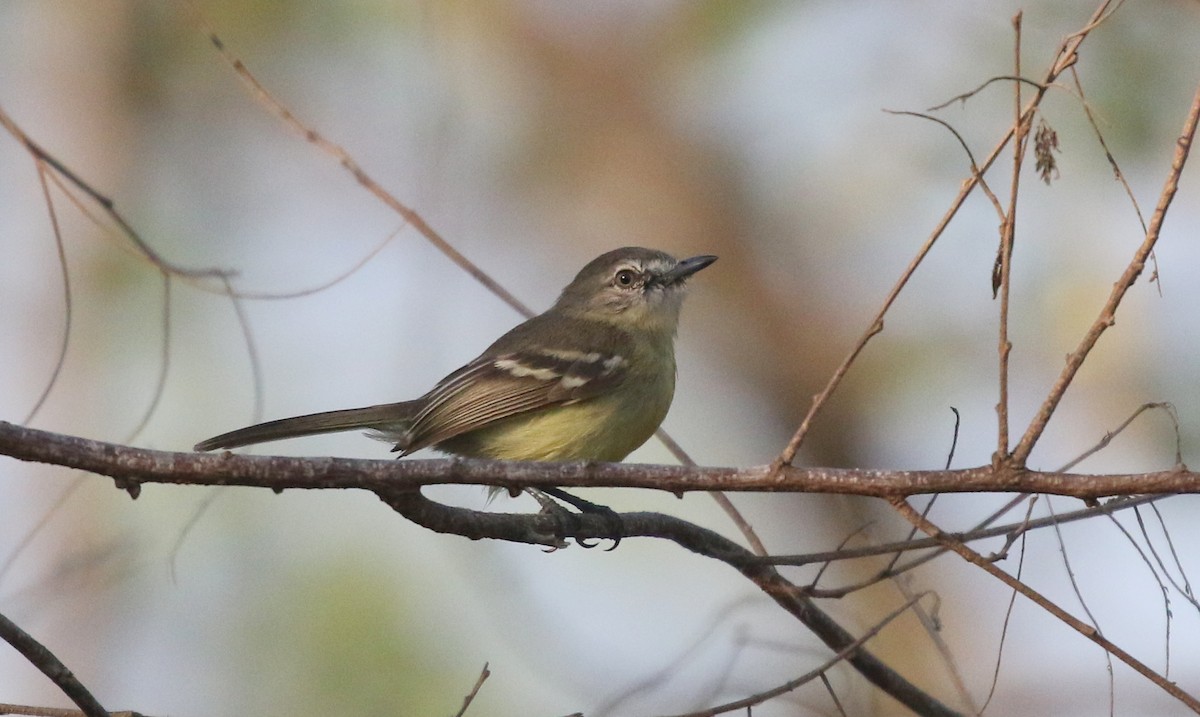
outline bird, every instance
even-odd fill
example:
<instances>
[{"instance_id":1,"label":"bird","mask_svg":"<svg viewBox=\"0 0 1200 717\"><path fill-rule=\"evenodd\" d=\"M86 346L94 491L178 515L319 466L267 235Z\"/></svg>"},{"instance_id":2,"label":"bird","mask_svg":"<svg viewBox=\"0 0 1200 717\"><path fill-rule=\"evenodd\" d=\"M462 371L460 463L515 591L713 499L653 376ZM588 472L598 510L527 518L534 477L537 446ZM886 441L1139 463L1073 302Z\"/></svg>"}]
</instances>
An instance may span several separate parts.
<instances>
[{"instance_id":1,"label":"bird","mask_svg":"<svg viewBox=\"0 0 1200 717\"><path fill-rule=\"evenodd\" d=\"M196 443L195 451L227 449L283 439L360 429L393 445L392 450L404 456L428 447L451 456L524 461L621 461L650 438L665 418L674 396L676 380L674 342L688 279L718 259L706 254L679 260L662 251L638 247L625 247L604 253L584 266L548 310L521 323L497 339L477 357L439 381L424 396L411 400L283 418L230 431Z\"/></svg>"}]
</instances>

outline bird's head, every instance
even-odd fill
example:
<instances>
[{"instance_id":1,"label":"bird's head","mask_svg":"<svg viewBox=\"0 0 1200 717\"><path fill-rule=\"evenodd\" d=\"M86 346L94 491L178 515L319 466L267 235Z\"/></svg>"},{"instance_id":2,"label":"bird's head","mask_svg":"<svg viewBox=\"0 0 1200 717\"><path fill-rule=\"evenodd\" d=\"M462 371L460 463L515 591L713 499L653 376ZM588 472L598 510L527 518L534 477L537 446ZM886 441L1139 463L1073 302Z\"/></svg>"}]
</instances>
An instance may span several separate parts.
<instances>
[{"instance_id":1,"label":"bird's head","mask_svg":"<svg viewBox=\"0 0 1200 717\"><path fill-rule=\"evenodd\" d=\"M679 260L661 251L637 247L627 247L608 252L589 262L563 291L555 306L556 310L590 319L604 321L624 328L668 331L673 334L677 324L687 278L716 261L717 256L705 255Z\"/></svg>"}]
</instances>

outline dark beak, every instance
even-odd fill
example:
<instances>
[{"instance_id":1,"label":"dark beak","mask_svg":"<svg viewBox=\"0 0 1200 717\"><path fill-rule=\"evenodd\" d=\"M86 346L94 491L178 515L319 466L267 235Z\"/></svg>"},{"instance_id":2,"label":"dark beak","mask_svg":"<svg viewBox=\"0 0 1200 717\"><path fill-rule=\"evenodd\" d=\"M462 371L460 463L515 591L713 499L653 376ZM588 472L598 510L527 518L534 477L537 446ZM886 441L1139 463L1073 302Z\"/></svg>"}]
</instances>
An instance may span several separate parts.
<instances>
[{"instance_id":1,"label":"dark beak","mask_svg":"<svg viewBox=\"0 0 1200 717\"><path fill-rule=\"evenodd\" d=\"M668 286L682 283L689 277L710 265L717 260L718 256L708 255L703 255L682 260L671 270L660 277L661 284Z\"/></svg>"}]
</instances>

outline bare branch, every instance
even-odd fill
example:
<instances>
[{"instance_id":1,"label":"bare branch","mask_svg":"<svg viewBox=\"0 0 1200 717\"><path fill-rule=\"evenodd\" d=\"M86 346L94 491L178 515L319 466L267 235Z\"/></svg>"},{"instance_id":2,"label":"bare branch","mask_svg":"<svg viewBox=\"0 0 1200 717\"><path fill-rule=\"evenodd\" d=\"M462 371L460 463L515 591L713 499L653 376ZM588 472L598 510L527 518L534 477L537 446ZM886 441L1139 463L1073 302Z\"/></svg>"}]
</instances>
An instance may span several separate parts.
<instances>
[{"instance_id":1,"label":"bare branch","mask_svg":"<svg viewBox=\"0 0 1200 717\"><path fill-rule=\"evenodd\" d=\"M699 491L790 492L851 495L885 498L931 493L994 492L1043 493L1086 499L1135 494L1200 493L1200 474L1181 467L1156 472L1095 475L1043 472L1008 466L982 466L958 470L906 471L786 466L781 472L769 464L744 468L637 464L504 462L457 458L403 461L338 458L305 458L155 451L28 428L0 421L0 455L79 469L111 477L125 490L147 483L190 485L237 485L281 489L413 489L434 484L493 485L508 489L574 487L642 488L678 493Z\"/></svg>"}]
</instances>

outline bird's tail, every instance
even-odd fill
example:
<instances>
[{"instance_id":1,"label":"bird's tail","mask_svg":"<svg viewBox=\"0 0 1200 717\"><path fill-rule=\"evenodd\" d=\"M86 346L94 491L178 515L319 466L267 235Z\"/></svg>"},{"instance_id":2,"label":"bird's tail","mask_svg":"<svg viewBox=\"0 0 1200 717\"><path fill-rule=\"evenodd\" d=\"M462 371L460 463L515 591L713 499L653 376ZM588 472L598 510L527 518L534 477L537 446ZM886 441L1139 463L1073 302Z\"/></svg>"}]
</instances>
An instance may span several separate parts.
<instances>
[{"instance_id":1,"label":"bird's tail","mask_svg":"<svg viewBox=\"0 0 1200 717\"><path fill-rule=\"evenodd\" d=\"M389 435L402 434L418 409L417 400L358 408L325 412L275 420L231 431L197 443L194 448L197 452L233 448L282 439L365 428Z\"/></svg>"}]
</instances>

